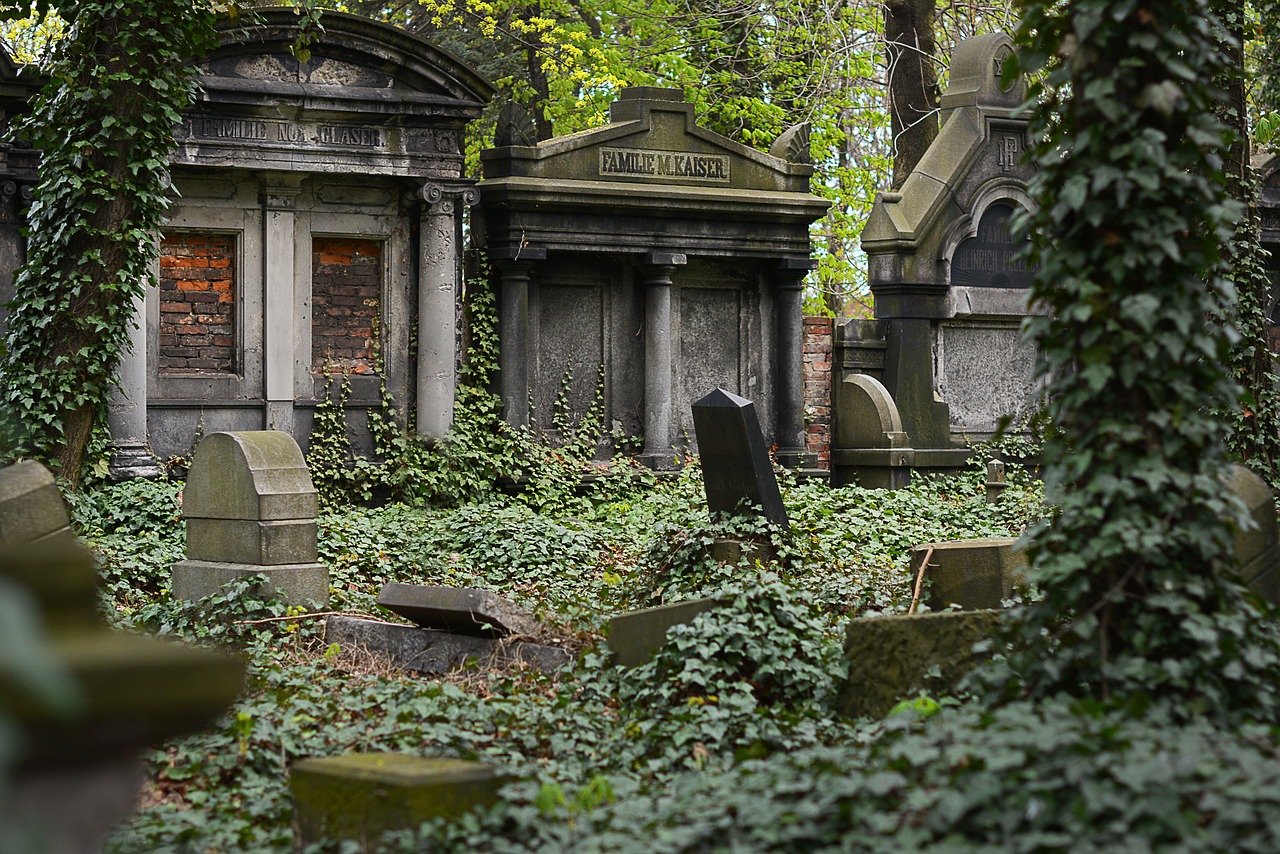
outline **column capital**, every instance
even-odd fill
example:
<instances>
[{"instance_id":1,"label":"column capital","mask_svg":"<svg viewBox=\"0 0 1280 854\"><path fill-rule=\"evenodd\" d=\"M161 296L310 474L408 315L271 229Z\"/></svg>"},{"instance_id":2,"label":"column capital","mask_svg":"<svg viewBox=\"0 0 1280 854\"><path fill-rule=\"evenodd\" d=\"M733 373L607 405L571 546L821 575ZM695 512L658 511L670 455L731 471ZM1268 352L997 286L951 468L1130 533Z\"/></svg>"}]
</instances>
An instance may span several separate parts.
<instances>
[{"instance_id":1,"label":"column capital","mask_svg":"<svg viewBox=\"0 0 1280 854\"><path fill-rule=\"evenodd\" d=\"M546 260L547 252L545 248L526 245L491 247L487 253L489 260L503 269L518 270L527 264L530 269L535 262Z\"/></svg>"},{"instance_id":2,"label":"column capital","mask_svg":"<svg viewBox=\"0 0 1280 854\"><path fill-rule=\"evenodd\" d=\"M805 277L818 266L814 259L806 258L782 258L772 271L772 277L777 287L781 289L802 289Z\"/></svg>"},{"instance_id":3,"label":"column capital","mask_svg":"<svg viewBox=\"0 0 1280 854\"><path fill-rule=\"evenodd\" d=\"M641 266L663 268L681 266L687 264L687 255L683 253L651 251L642 255L640 260Z\"/></svg>"},{"instance_id":4,"label":"column capital","mask_svg":"<svg viewBox=\"0 0 1280 854\"><path fill-rule=\"evenodd\" d=\"M450 205L455 201L461 201L465 207L475 206L480 201L480 193L475 181L468 179L428 179L422 183L417 192L417 196L429 207L440 205Z\"/></svg>"},{"instance_id":5,"label":"column capital","mask_svg":"<svg viewBox=\"0 0 1280 854\"><path fill-rule=\"evenodd\" d=\"M296 197L300 194L303 176L299 174L283 172L262 172L260 179L260 201L265 209L279 211L294 211L296 207Z\"/></svg>"}]
</instances>

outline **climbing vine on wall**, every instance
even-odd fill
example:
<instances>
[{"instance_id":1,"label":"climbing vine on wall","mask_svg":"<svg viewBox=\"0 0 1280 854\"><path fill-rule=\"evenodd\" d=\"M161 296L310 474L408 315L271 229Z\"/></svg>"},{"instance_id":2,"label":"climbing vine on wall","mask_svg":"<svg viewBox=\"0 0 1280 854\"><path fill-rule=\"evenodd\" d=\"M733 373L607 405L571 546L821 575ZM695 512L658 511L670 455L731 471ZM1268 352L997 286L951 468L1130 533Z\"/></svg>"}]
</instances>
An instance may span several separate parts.
<instances>
[{"instance_id":1,"label":"climbing vine on wall","mask_svg":"<svg viewBox=\"0 0 1280 854\"><path fill-rule=\"evenodd\" d=\"M1041 266L1030 299L1047 313L1031 320L1055 429L1046 439L1047 491L1058 517L1034 537L1030 556L1045 599L1027 613L1023 652L1012 659L1024 693L1039 697L1063 691L1097 699L1150 694L1182 697L1178 709L1224 713L1233 706L1274 715L1275 695L1241 663L1276 668L1274 648L1264 657L1251 605L1228 570L1227 506L1219 478L1223 458L1222 425L1209 410L1229 405L1237 391L1223 364L1236 333L1219 309L1233 297L1222 276L1223 247L1232 239L1240 209L1225 190L1222 171L1228 129L1215 117L1212 81L1224 72L1223 31L1203 0L1157 5L1137 0L1023 0L1019 37L1024 70L1039 72L1031 96L1037 209L1021 223L1034 239L1033 260Z\"/></svg>"}]
</instances>

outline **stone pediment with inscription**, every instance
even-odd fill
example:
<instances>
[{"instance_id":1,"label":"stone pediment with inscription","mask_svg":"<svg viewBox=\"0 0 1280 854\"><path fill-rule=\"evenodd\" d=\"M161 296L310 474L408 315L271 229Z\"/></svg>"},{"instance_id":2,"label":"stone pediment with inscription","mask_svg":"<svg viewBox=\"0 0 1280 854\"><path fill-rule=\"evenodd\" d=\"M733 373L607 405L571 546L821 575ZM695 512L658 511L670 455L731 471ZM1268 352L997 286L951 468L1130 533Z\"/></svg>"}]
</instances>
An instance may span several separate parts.
<instances>
[{"instance_id":1,"label":"stone pediment with inscription","mask_svg":"<svg viewBox=\"0 0 1280 854\"><path fill-rule=\"evenodd\" d=\"M1017 112L1027 93L1023 78L1004 79L1004 63L1013 53L1011 37L1000 33L975 37L958 45L953 60L951 80L941 100L942 112L940 133L898 191L879 194L860 239L870 259L869 270L873 287L878 283L911 283L1019 289L1029 284L1031 272L1016 259L1018 247L1012 245L1007 224L1012 213L1031 204L1026 188L1035 170L1026 160L1028 124Z\"/></svg>"},{"instance_id":2,"label":"stone pediment with inscription","mask_svg":"<svg viewBox=\"0 0 1280 854\"><path fill-rule=\"evenodd\" d=\"M566 181L592 181L685 186L721 189L808 193L812 168L809 160L807 127L798 126L782 136L768 155L697 125L691 104L684 101L680 90L638 87L625 89L611 108L609 125L536 144L515 144L483 152L485 179L519 177ZM506 127L499 129L499 139L528 142L528 134Z\"/></svg>"},{"instance_id":3,"label":"stone pediment with inscription","mask_svg":"<svg viewBox=\"0 0 1280 854\"><path fill-rule=\"evenodd\" d=\"M288 9L260 10L261 22L245 34L227 25L220 46L201 63L201 94L174 131L178 146L174 159L177 164L444 177L461 173L463 124L477 116L492 92L490 85L453 56L394 27L351 15L325 11L321 20L323 28L305 63L288 52L297 36L297 17Z\"/></svg>"}]
</instances>

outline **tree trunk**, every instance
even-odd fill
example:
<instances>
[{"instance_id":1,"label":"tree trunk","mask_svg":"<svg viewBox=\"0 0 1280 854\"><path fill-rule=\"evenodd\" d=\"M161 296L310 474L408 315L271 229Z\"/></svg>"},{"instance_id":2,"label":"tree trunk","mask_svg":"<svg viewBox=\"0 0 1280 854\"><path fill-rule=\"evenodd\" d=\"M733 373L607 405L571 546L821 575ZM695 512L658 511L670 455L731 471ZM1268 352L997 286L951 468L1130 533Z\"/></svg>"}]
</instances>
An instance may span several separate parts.
<instances>
[{"instance_id":1,"label":"tree trunk","mask_svg":"<svg viewBox=\"0 0 1280 854\"><path fill-rule=\"evenodd\" d=\"M933 27L937 0L888 0L883 7L888 68L888 94L894 149L892 189L899 189L938 134L939 127L937 111L940 99L935 61L936 45Z\"/></svg>"}]
</instances>

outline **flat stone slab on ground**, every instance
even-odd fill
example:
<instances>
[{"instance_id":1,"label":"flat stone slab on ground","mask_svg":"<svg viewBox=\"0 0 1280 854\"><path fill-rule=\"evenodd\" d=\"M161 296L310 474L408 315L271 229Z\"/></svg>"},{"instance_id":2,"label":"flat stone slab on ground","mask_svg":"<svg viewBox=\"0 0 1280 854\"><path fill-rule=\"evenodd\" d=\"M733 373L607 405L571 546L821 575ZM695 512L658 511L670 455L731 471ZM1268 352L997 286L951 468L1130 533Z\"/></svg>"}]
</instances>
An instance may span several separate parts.
<instances>
[{"instance_id":1,"label":"flat stone slab on ground","mask_svg":"<svg viewBox=\"0 0 1280 854\"><path fill-rule=\"evenodd\" d=\"M608 626L609 643L614 653L614 663L620 666L630 667L645 664L665 642L668 630L674 626L690 622L698 615L722 603L715 598L701 598L620 614L609 619Z\"/></svg>"},{"instance_id":2,"label":"flat stone slab on ground","mask_svg":"<svg viewBox=\"0 0 1280 854\"><path fill-rule=\"evenodd\" d=\"M849 717L880 717L888 713L897 701L911 697L916 691L948 692L985 657L974 653L975 644L989 638L1001 619L1001 612L990 610L972 611L946 611L923 614L855 619L850 621L846 632L845 653L847 680L840 693L838 708ZM936 674L930 677L930 670L936 666Z\"/></svg>"},{"instance_id":3,"label":"flat stone slab on ground","mask_svg":"<svg viewBox=\"0 0 1280 854\"><path fill-rule=\"evenodd\" d=\"M295 851L326 838L351 839L360 842L364 851L386 830L416 829L424 821L438 817L455 818L477 808L496 803L500 787L510 780L490 764L459 759L422 757L393 753L354 753L341 756L305 759L295 763L290 770L290 786L294 808Z\"/></svg>"},{"instance_id":4,"label":"flat stone slab on ground","mask_svg":"<svg viewBox=\"0 0 1280 854\"><path fill-rule=\"evenodd\" d=\"M545 673L553 672L567 665L573 657L564 649L535 643L462 635L393 623L351 617L333 616L326 620L325 638L327 642L356 646L385 655L399 667L428 675L441 675L465 665L470 658L502 668L518 665L526 666Z\"/></svg>"},{"instance_id":5,"label":"flat stone slab on ground","mask_svg":"<svg viewBox=\"0 0 1280 854\"><path fill-rule=\"evenodd\" d=\"M425 628L481 637L501 637L535 634L539 625L529 612L491 591L482 589L390 583L382 588L377 603Z\"/></svg>"}]
</instances>

